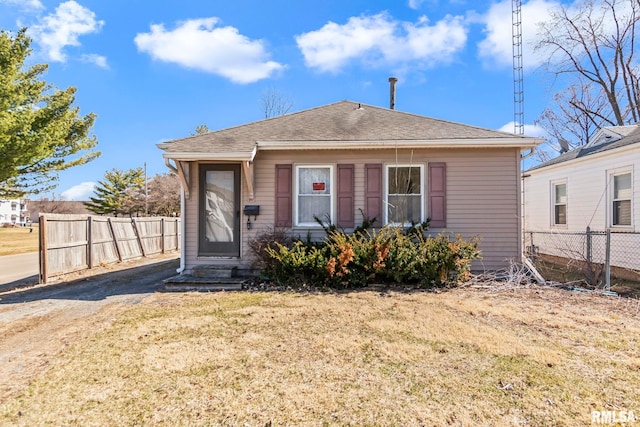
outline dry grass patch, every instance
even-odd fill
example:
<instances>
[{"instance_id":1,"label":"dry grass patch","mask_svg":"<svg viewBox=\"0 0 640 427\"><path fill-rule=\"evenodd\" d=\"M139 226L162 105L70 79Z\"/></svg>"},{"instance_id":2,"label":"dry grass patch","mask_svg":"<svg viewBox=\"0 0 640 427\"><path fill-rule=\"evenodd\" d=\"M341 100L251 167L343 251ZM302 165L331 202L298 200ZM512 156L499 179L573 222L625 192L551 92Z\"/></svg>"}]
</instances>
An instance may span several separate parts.
<instances>
[{"instance_id":1,"label":"dry grass patch","mask_svg":"<svg viewBox=\"0 0 640 427\"><path fill-rule=\"evenodd\" d=\"M38 251L39 246L38 239L38 228L34 226L31 232L29 227L13 227L9 228L0 228L0 256Z\"/></svg>"},{"instance_id":2,"label":"dry grass patch","mask_svg":"<svg viewBox=\"0 0 640 427\"><path fill-rule=\"evenodd\" d=\"M634 307L618 305L611 299L548 289L489 292L462 289L443 293L380 293L371 291L334 294L255 293L157 294L116 318L110 326L62 352L50 367L25 390L0 406L0 424L25 425L261 425L363 425L584 425L590 422L592 409L633 410L640 416L640 319L633 313Z\"/></svg>"}]
</instances>

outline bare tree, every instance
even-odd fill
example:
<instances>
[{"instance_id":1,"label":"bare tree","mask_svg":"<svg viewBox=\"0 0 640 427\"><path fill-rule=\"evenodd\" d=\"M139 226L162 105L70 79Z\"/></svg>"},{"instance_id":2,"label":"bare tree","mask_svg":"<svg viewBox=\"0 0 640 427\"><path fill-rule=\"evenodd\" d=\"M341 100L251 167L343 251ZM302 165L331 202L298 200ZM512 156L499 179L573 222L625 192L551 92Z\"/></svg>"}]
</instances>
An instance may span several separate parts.
<instances>
[{"instance_id":1,"label":"bare tree","mask_svg":"<svg viewBox=\"0 0 640 427\"><path fill-rule=\"evenodd\" d=\"M554 97L556 108L546 108L534 123L544 128L550 136L550 140L547 145L554 151L561 153L576 148L581 145L588 144L597 130L608 123L600 116L606 108L606 100L601 97L593 98L593 92L590 87L590 83L572 85L558 93ZM584 111L592 111L597 114L592 115L584 114ZM544 152L536 152L541 154Z\"/></svg>"},{"instance_id":2,"label":"bare tree","mask_svg":"<svg viewBox=\"0 0 640 427\"><path fill-rule=\"evenodd\" d=\"M546 67L561 82L568 82L568 87L555 96L556 108L545 110L539 122L557 142L556 147L566 138L577 139L572 145L577 146L587 143L599 127L610 125L623 125L640 120L640 89L639 82L640 72L635 59L635 29L640 19L640 0L585 0L580 4L572 6L560 5L551 12L551 18L539 26L539 41L535 49L547 58Z\"/></svg>"},{"instance_id":3,"label":"bare tree","mask_svg":"<svg viewBox=\"0 0 640 427\"><path fill-rule=\"evenodd\" d=\"M148 199L149 211L152 215L171 216L180 215L180 184L177 176L171 172L164 174L157 174L148 183L149 194Z\"/></svg>"},{"instance_id":4,"label":"bare tree","mask_svg":"<svg viewBox=\"0 0 640 427\"><path fill-rule=\"evenodd\" d=\"M261 99L261 104L266 118L271 118L287 114L293 106L293 102L289 96L272 87L268 87L263 93Z\"/></svg>"},{"instance_id":5,"label":"bare tree","mask_svg":"<svg viewBox=\"0 0 640 427\"><path fill-rule=\"evenodd\" d=\"M191 133L192 136L201 135L208 133L209 133L209 129L207 125L205 124L201 124L196 126L195 131L194 133Z\"/></svg>"},{"instance_id":6,"label":"bare tree","mask_svg":"<svg viewBox=\"0 0 640 427\"><path fill-rule=\"evenodd\" d=\"M38 220L38 215L41 213L72 214L86 214L90 213L84 205L82 201L70 201L64 200L59 196L54 193L47 197L31 200L27 200L27 207L31 220L35 222Z\"/></svg>"}]
</instances>

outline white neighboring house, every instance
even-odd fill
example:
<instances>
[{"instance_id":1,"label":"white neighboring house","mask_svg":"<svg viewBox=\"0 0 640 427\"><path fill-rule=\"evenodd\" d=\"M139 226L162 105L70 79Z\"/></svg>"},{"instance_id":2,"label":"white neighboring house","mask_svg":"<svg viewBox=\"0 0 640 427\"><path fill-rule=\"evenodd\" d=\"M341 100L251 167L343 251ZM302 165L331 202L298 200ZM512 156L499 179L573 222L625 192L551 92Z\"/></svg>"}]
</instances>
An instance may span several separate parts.
<instances>
[{"instance_id":1,"label":"white neighboring house","mask_svg":"<svg viewBox=\"0 0 640 427\"><path fill-rule=\"evenodd\" d=\"M630 243L620 245L623 251L636 252L638 248L638 235L628 234L640 232L640 157L640 124L625 126L614 126L601 128L590 143L531 168L523 173L524 201L524 222L525 232L585 232L588 226L594 231L611 230L619 241L627 239ZM640 259L633 265L619 265L640 270ZM612 243L612 265L614 265L615 249Z\"/></svg>"},{"instance_id":2,"label":"white neighboring house","mask_svg":"<svg viewBox=\"0 0 640 427\"><path fill-rule=\"evenodd\" d=\"M29 217L29 213L27 209L27 199L0 199L0 226L7 224L25 225L30 221Z\"/></svg>"}]
</instances>

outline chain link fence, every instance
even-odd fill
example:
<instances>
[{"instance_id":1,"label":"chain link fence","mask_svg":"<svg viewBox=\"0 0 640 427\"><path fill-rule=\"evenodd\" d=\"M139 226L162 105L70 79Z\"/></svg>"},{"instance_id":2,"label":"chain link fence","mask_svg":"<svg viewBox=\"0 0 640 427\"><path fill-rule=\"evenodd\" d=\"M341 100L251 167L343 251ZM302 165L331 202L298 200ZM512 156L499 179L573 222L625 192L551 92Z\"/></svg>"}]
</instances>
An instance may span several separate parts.
<instances>
[{"instance_id":1,"label":"chain link fence","mask_svg":"<svg viewBox=\"0 0 640 427\"><path fill-rule=\"evenodd\" d=\"M525 232L525 245L526 255L533 261L536 268L553 276L555 280L572 281L583 281L592 286L610 289L611 278L633 281L640 281L640 233L615 232L610 230L602 231L595 231L588 228L583 232L555 232L529 231Z\"/></svg>"}]
</instances>

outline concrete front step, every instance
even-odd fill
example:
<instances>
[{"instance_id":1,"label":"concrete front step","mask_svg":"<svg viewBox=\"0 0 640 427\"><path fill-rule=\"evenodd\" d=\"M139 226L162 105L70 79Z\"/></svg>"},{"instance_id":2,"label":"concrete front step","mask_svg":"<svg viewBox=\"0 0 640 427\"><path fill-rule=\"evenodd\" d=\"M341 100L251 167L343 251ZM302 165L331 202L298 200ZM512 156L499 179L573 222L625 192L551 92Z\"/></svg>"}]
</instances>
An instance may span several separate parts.
<instances>
[{"instance_id":1,"label":"concrete front step","mask_svg":"<svg viewBox=\"0 0 640 427\"><path fill-rule=\"evenodd\" d=\"M243 284L248 281L246 278L233 277L227 278L222 278L200 277L188 275L179 275L174 277L164 280L164 290L169 291L221 291L240 290L243 288Z\"/></svg>"},{"instance_id":2,"label":"concrete front step","mask_svg":"<svg viewBox=\"0 0 640 427\"><path fill-rule=\"evenodd\" d=\"M201 265L193 268L193 276L203 278L233 278L237 276L237 272L238 268L234 265Z\"/></svg>"}]
</instances>

